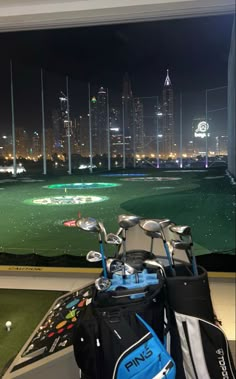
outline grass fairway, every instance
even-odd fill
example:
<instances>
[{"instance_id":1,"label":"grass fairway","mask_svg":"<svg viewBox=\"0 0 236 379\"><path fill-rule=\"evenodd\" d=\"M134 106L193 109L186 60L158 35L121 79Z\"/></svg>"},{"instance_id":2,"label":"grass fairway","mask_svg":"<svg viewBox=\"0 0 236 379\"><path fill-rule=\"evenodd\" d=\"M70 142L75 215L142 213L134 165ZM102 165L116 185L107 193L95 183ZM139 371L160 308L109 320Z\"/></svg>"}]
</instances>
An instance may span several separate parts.
<instances>
[{"instance_id":1,"label":"grass fairway","mask_svg":"<svg viewBox=\"0 0 236 379\"><path fill-rule=\"evenodd\" d=\"M27 178L0 182L1 191L0 200L1 217L0 222L1 233L0 240L1 251L22 254L36 252L40 254L54 256L66 253L80 256L86 254L90 250L98 250L97 235L83 232L76 228L63 226L64 221L78 218L78 212L84 217L90 216L104 222L108 232L114 232L118 231L117 216L124 213L133 214L149 218L168 218L176 223L192 226L195 253L200 254L213 251L220 252L235 249L235 190L223 169L218 171L212 170L187 171L183 170L170 171L144 170L126 170L125 175L107 176L95 174L86 175L82 174L63 177L45 178L39 178L34 182ZM45 199L65 196L90 196L98 196L105 197L103 201L95 203L86 202L81 204L34 204L35 199ZM117 185L113 187L91 188L86 183L96 183L101 182L106 184L113 183ZM47 188L54 184L67 184L66 190L62 187ZM72 183L85 184L81 189L68 185ZM138 173L146 176L133 176Z\"/></svg>"},{"instance_id":2,"label":"grass fairway","mask_svg":"<svg viewBox=\"0 0 236 379\"><path fill-rule=\"evenodd\" d=\"M61 296L63 292L52 291L18 290L12 290L2 289L0 292L0 304L1 302L0 311L0 375L7 362L13 358L19 351L50 307L57 297ZM6 332L5 324L8 319L12 322L12 328L10 332Z\"/></svg>"}]
</instances>

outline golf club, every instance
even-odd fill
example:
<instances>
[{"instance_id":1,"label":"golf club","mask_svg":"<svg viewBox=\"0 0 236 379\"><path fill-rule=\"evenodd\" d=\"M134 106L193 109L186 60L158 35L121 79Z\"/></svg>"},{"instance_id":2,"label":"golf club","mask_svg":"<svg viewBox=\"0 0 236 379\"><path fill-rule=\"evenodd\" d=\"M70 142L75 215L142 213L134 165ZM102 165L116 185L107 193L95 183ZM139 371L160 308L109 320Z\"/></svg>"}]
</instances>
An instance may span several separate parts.
<instances>
[{"instance_id":1,"label":"golf club","mask_svg":"<svg viewBox=\"0 0 236 379\"><path fill-rule=\"evenodd\" d=\"M102 238L101 235L101 228L99 224L96 219L89 217L85 218L82 218L76 221L76 226L82 230L90 232L94 232L98 233L99 247L99 251L102 257L102 265L103 269L104 277L107 278L107 273L105 259L103 244Z\"/></svg>"},{"instance_id":2,"label":"golf club","mask_svg":"<svg viewBox=\"0 0 236 379\"><path fill-rule=\"evenodd\" d=\"M145 234L150 237L151 237L151 240L150 253L153 254L153 248L154 238L162 238L162 237L161 233L157 232L149 231L145 231ZM141 224L140 226L142 227Z\"/></svg>"},{"instance_id":3,"label":"golf club","mask_svg":"<svg viewBox=\"0 0 236 379\"><path fill-rule=\"evenodd\" d=\"M175 271L173 267L173 263L169 249L163 229L173 223L168 219L141 219L139 223L140 227L146 232L158 232L162 238L164 247L171 271L173 276L175 276Z\"/></svg>"},{"instance_id":4,"label":"golf club","mask_svg":"<svg viewBox=\"0 0 236 379\"><path fill-rule=\"evenodd\" d=\"M123 267L123 279L125 279L125 272L126 254L126 231L130 228L138 224L140 219L140 217L135 215L119 215L118 218L118 223L120 228L122 228L122 237L123 255L122 253L123 260L122 258L124 266Z\"/></svg>"},{"instance_id":5,"label":"golf club","mask_svg":"<svg viewBox=\"0 0 236 379\"><path fill-rule=\"evenodd\" d=\"M173 225L169 227L169 228L171 232L175 233L180 236L181 240L182 243L186 242L186 245L182 244L183 248L185 251L189 259L192 264L192 268L194 275L198 275L197 265L195 256L192 249L193 245L191 230L191 226ZM179 244L175 244L178 246L182 246ZM185 238L187 238L187 241L184 241ZM180 250L181 247L179 247Z\"/></svg>"},{"instance_id":6,"label":"golf club","mask_svg":"<svg viewBox=\"0 0 236 379\"><path fill-rule=\"evenodd\" d=\"M105 243L109 245L113 245L118 247L118 251L119 249L119 247L122 243L122 239L118 234L110 233L107 234L104 224L101 222L99 222L99 225L104 236ZM117 252L115 252L115 256L117 256Z\"/></svg>"}]
</instances>

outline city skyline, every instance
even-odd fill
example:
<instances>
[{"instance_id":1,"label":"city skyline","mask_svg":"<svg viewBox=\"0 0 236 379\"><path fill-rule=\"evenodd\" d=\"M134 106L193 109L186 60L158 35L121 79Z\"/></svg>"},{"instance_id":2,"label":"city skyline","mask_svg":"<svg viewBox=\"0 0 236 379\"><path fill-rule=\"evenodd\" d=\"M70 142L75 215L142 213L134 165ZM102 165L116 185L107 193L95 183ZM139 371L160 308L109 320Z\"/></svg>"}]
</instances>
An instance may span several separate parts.
<instances>
[{"instance_id":1,"label":"city skyline","mask_svg":"<svg viewBox=\"0 0 236 379\"><path fill-rule=\"evenodd\" d=\"M125 25L115 25L86 28L9 33L0 34L0 44L5 53L0 65L0 80L2 84L2 90L0 94L0 133L11 129L9 58L13 60L15 119L16 127L23 127L32 132L41 130L40 68L44 67L46 128L51 127L52 112L58 108L58 95L60 91L65 91L65 74L69 76L70 87L69 92L71 117L76 118L87 113L88 109L87 81L91 81L91 95L95 95L101 86L109 89L110 107L121 108L122 83L125 72L129 73L134 98L158 95L161 99L166 69L170 70L175 96L175 115L178 128L179 92L183 92L184 113L183 122L185 139L190 139L192 120L204 114L205 100L205 89L225 85L227 81L227 61L233 15L226 16L202 17L197 19L173 20ZM217 100L221 108L226 108L221 99ZM223 112L216 116L222 119ZM215 102L214 98L212 104L216 109ZM223 26L224 33L220 32Z\"/></svg>"}]
</instances>

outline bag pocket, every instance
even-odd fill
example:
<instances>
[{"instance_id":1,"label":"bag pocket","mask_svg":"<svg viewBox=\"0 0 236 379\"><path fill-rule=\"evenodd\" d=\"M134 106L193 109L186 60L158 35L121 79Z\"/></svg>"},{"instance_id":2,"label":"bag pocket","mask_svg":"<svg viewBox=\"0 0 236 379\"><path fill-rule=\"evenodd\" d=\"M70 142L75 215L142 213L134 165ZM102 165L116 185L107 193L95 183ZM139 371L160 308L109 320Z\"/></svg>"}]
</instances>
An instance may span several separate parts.
<instances>
[{"instance_id":1,"label":"bag pocket","mask_svg":"<svg viewBox=\"0 0 236 379\"><path fill-rule=\"evenodd\" d=\"M78 366L81 370L84 376L94 379L100 379L101 367L100 368L101 347L99 326L97 318L92 309L92 305L90 303L85 309L80 312L74 333L73 338L74 355Z\"/></svg>"}]
</instances>

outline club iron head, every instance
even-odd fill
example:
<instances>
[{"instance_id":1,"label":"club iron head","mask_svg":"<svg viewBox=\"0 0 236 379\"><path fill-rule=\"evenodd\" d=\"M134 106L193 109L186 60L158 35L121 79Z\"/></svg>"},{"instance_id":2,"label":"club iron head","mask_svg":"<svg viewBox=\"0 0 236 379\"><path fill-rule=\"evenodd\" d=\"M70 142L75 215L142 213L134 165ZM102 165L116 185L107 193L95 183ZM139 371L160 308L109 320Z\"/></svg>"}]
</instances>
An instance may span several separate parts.
<instances>
[{"instance_id":1,"label":"club iron head","mask_svg":"<svg viewBox=\"0 0 236 379\"><path fill-rule=\"evenodd\" d=\"M117 270L113 272L115 274L120 275L124 276L123 275L127 276L137 273L137 270L128 264L126 262L125 265L122 261L122 264L119 270L117 267Z\"/></svg>"},{"instance_id":2,"label":"club iron head","mask_svg":"<svg viewBox=\"0 0 236 379\"><path fill-rule=\"evenodd\" d=\"M163 275L165 276L165 272L163 266L163 265L156 260L148 259L150 260L145 260L144 263L147 268L156 270L160 270Z\"/></svg>"},{"instance_id":3,"label":"club iron head","mask_svg":"<svg viewBox=\"0 0 236 379\"><path fill-rule=\"evenodd\" d=\"M76 222L76 226L82 230L90 232L100 232L100 227L96 219L95 219L91 217L86 217L88 218L82 218L77 220Z\"/></svg>"},{"instance_id":4,"label":"club iron head","mask_svg":"<svg viewBox=\"0 0 236 379\"><path fill-rule=\"evenodd\" d=\"M95 287L96 287L98 291L105 291L110 287L112 283L111 282L108 278L100 277L95 280Z\"/></svg>"},{"instance_id":5,"label":"club iron head","mask_svg":"<svg viewBox=\"0 0 236 379\"><path fill-rule=\"evenodd\" d=\"M113 233L108 233L105 237L105 242L108 244L116 245L120 245L122 242L122 238L117 235Z\"/></svg>"},{"instance_id":6,"label":"club iron head","mask_svg":"<svg viewBox=\"0 0 236 379\"><path fill-rule=\"evenodd\" d=\"M100 252L94 251L92 250L88 252L86 256L86 260L89 262L98 262L102 260L102 256Z\"/></svg>"},{"instance_id":7,"label":"club iron head","mask_svg":"<svg viewBox=\"0 0 236 379\"><path fill-rule=\"evenodd\" d=\"M119 270L122 270L123 262L121 260L117 259L108 258L106 262L107 270L108 273L111 274Z\"/></svg>"}]
</instances>

